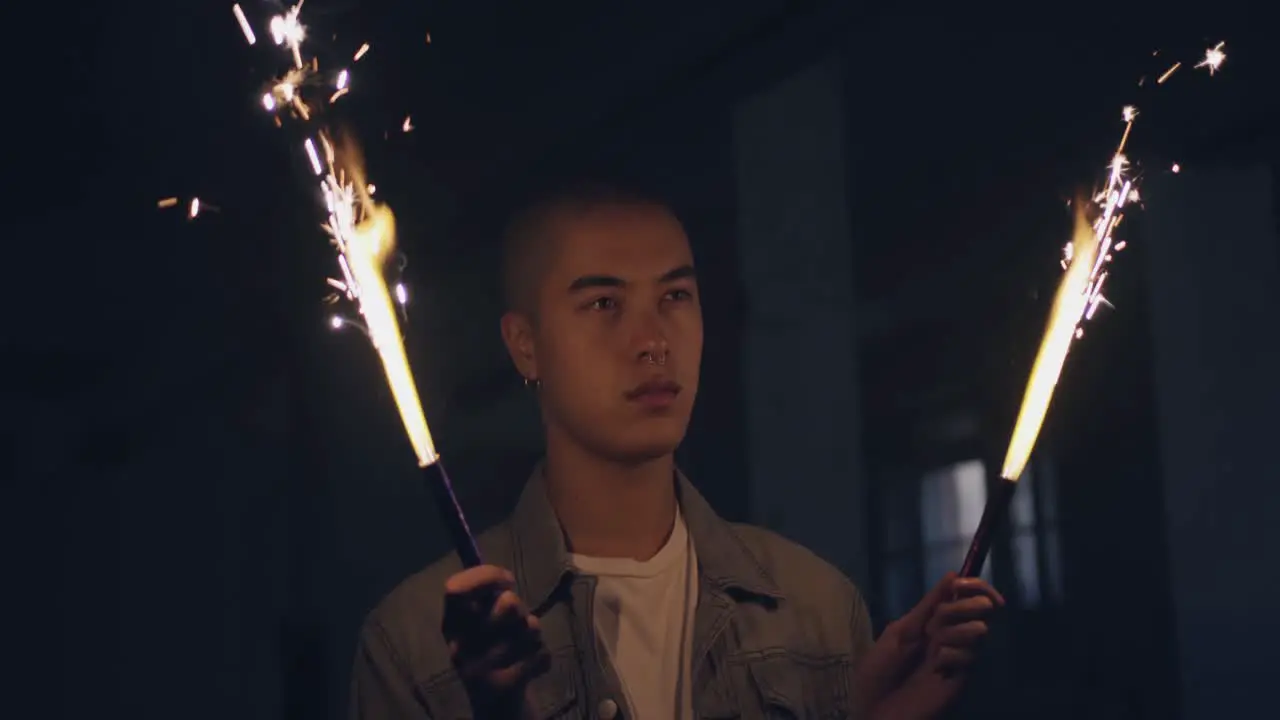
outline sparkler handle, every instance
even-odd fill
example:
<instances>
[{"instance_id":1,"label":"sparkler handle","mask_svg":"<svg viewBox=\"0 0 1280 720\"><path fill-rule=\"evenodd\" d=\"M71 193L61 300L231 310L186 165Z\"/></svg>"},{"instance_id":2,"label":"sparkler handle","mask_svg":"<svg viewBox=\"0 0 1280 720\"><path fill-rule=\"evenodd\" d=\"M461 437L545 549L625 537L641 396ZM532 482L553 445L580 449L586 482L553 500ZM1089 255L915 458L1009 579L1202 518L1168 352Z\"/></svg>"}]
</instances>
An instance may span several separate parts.
<instances>
[{"instance_id":1,"label":"sparkler handle","mask_svg":"<svg viewBox=\"0 0 1280 720\"><path fill-rule=\"evenodd\" d=\"M423 469L424 478L436 504L437 510L449 534L452 545L461 559L464 568L476 567L483 562L478 546L456 497L449 479L441 460L436 461Z\"/></svg>"},{"instance_id":2,"label":"sparkler handle","mask_svg":"<svg viewBox=\"0 0 1280 720\"><path fill-rule=\"evenodd\" d=\"M472 568L482 564L483 560L477 544L454 492L449 478L441 460L437 458L436 462L422 469L424 478L436 504L437 510L449 533L451 541L462 562L463 568ZM515 716L521 720L536 717L527 694L521 696ZM506 717L508 713L501 713L496 716Z\"/></svg>"},{"instance_id":3,"label":"sparkler handle","mask_svg":"<svg viewBox=\"0 0 1280 720\"><path fill-rule=\"evenodd\" d=\"M960 571L961 577L978 577L981 573L996 533L1004 523L1008 513L1010 504L1017 486L1017 482L1001 478L993 492L989 497Z\"/></svg>"}]
</instances>

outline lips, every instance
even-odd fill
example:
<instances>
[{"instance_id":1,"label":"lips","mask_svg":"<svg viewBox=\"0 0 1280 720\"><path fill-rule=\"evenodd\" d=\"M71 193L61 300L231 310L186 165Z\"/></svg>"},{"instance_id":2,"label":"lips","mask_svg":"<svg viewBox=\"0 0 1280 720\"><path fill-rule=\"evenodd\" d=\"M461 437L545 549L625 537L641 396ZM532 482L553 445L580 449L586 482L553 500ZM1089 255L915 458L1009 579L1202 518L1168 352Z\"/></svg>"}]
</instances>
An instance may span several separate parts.
<instances>
[{"instance_id":1,"label":"lips","mask_svg":"<svg viewBox=\"0 0 1280 720\"><path fill-rule=\"evenodd\" d=\"M631 401L668 399L673 398L681 392L681 386L673 381L661 378L654 378L637 386L626 393L626 398Z\"/></svg>"}]
</instances>

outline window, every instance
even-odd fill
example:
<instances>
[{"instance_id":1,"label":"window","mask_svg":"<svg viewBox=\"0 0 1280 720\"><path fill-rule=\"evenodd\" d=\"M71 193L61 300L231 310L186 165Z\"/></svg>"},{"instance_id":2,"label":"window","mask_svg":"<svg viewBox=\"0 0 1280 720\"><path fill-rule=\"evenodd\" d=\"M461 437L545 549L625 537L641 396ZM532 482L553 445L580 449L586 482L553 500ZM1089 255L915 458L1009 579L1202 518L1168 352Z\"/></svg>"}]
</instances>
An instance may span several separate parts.
<instances>
[{"instance_id":1,"label":"window","mask_svg":"<svg viewBox=\"0 0 1280 720\"><path fill-rule=\"evenodd\" d=\"M1027 468L1019 482L1010 507L1009 521L1011 538L1010 551L1013 572L1020 601L1026 607L1036 607L1047 601L1055 602L1061 599L1061 569L1060 550L1052 472L1047 462Z\"/></svg>"},{"instance_id":2,"label":"window","mask_svg":"<svg viewBox=\"0 0 1280 720\"><path fill-rule=\"evenodd\" d=\"M949 571L959 571L984 510L987 497L985 464L979 460L969 460L928 473L922 481L920 501L920 514L923 537L923 578L925 587L930 587ZM982 578L991 579L991 563L989 559L983 566Z\"/></svg>"},{"instance_id":3,"label":"window","mask_svg":"<svg viewBox=\"0 0 1280 720\"><path fill-rule=\"evenodd\" d=\"M945 466L925 474L883 486L883 609L896 618L910 609L947 571L959 571L987 503L988 475L984 461L972 459ZM1007 528L1001 530L983 567L982 577L990 581L993 577L1026 608L1061 599L1060 560L1052 471L1048 464L1038 464L1026 470L1011 503Z\"/></svg>"},{"instance_id":4,"label":"window","mask_svg":"<svg viewBox=\"0 0 1280 720\"><path fill-rule=\"evenodd\" d=\"M929 472L922 480L918 474L884 485L882 512L884 552L884 609L890 617L898 617L915 605L926 590L947 572L959 570L986 503L986 472L981 460L970 460ZM984 568L983 577L990 578L990 561Z\"/></svg>"}]
</instances>

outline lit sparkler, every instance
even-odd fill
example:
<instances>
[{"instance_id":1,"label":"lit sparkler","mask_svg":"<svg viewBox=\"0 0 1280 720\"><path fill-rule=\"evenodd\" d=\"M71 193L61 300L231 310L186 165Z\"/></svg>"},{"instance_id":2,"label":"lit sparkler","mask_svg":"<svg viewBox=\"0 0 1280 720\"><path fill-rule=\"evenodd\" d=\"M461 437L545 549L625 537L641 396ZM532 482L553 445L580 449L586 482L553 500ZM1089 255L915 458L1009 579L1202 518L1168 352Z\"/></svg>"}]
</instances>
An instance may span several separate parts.
<instances>
[{"instance_id":1,"label":"lit sparkler","mask_svg":"<svg viewBox=\"0 0 1280 720\"><path fill-rule=\"evenodd\" d=\"M321 80L318 57L304 58L304 44L307 34L300 15L305 0L269 20L268 29L273 43L285 50L293 65L262 94L261 103L280 126L283 113L302 123L306 135L301 144L324 201L326 216L323 226L336 252L341 279L328 278L328 284L357 307L361 322L335 315L330 318L331 327L339 329L351 324L363 330L377 351L408 438L463 562L469 566L481 563L478 548L460 509L430 433L402 341L397 312L407 301L407 290L397 283L393 295L384 278L384 268L395 249L395 220L390 208L373 202L373 186L366 181L359 151L353 137L339 136L317 120L324 108L314 100L328 96L328 106L351 90L351 73L341 69L329 84ZM237 4L232 11L250 45L256 41L251 25ZM360 60L370 49L367 42L353 56L352 63Z\"/></svg>"},{"instance_id":2,"label":"lit sparkler","mask_svg":"<svg viewBox=\"0 0 1280 720\"><path fill-rule=\"evenodd\" d=\"M1089 221L1086 202L1076 202L1075 224L1071 241L1063 249L1063 273L1009 443L997 488L987 503L962 567L961 575L973 577L980 574L996 530L1003 521L1017 484L1024 471L1044 420L1072 342L1083 335L1082 324L1093 317L1100 304L1108 304L1103 294L1113 253L1123 250L1124 242L1114 242L1115 233L1123 218L1126 205L1138 201L1136 180L1131 174L1126 148L1138 112L1135 106L1125 106L1121 115L1125 126L1116 150L1107 166L1104 189L1092 198L1097 210L1096 219ZM1205 58L1195 67L1206 68L1212 76L1225 61L1224 42L1206 51ZM1157 84L1163 84L1182 64L1177 62L1158 78Z\"/></svg>"}]
</instances>

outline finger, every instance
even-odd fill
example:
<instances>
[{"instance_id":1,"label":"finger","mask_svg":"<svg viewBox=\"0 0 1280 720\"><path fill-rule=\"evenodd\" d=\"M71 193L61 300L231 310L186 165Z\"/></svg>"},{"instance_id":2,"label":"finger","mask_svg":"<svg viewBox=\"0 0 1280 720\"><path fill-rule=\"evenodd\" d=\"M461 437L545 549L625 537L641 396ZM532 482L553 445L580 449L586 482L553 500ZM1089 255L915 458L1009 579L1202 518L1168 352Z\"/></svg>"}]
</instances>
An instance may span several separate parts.
<instances>
[{"instance_id":1,"label":"finger","mask_svg":"<svg viewBox=\"0 0 1280 720\"><path fill-rule=\"evenodd\" d=\"M937 608L927 624L925 634L930 637L936 635L942 628L973 620L985 619L993 612L994 606L991 600L984 596L980 596L941 604Z\"/></svg>"},{"instance_id":2,"label":"finger","mask_svg":"<svg viewBox=\"0 0 1280 720\"><path fill-rule=\"evenodd\" d=\"M927 623L934 613L934 609L942 602L950 597L952 593L952 584L957 575L953 572L948 572L921 600L915 607L895 623L903 641L909 642L917 638L924 633Z\"/></svg>"},{"instance_id":3,"label":"finger","mask_svg":"<svg viewBox=\"0 0 1280 720\"><path fill-rule=\"evenodd\" d=\"M511 591L505 591L494 603L483 623L473 629L476 642L503 642L530 632L539 633L537 624L531 627L529 620L530 616L522 600Z\"/></svg>"},{"instance_id":4,"label":"finger","mask_svg":"<svg viewBox=\"0 0 1280 720\"><path fill-rule=\"evenodd\" d=\"M972 665L975 659L975 654L970 650L952 647L941 647L932 655L931 662L934 669L945 673L953 673L967 668Z\"/></svg>"},{"instance_id":5,"label":"finger","mask_svg":"<svg viewBox=\"0 0 1280 720\"><path fill-rule=\"evenodd\" d=\"M480 680L487 684L495 683L494 676L532 659L541 653L545 653L545 647L539 632L527 631L504 641L484 646L462 646L455 657L455 665L458 669L459 675L471 681ZM503 682L496 682L497 686L502 686Z\"/></svg>"},{"instance_id":6,"label":"finger","mask_svg":"<svg viewBox=\"0 0 1280 720\"><path fill-rule=\"evenodd\" d=\"M543 645L540 627L537 623L530 624L525 618L517 618L518 626L506 623L499 625L490 625L453 640L449 644L450 653L455 665L467 667L470 674L489 672L513 663L537 649Z\"/></svg>"},{"instance_id":7,"label":"finger","mask_svg":"<svg viewBox=\"0 0 1280 720\"><path fill-rule=\"evenodd\" d=\"M518 652L524 651L528 648L537 647L543 642L543 631L538 620L531 615L507 615L498 621L472 625L463 633L447 637L449 652L457 664L465 665L490 655L501 648L512 647Z\"/></svg>"},{"instance_id":8,"label":"finger","mask_svg":"<svg viewBox=\"0 0 1280 720\"><path fill-rule=\"evenodd\" d=\"M986 596L991 599L996 606L1004 606L1006 601L1002 594L988 582L980 578L971 578L957 577L952 582L953 594L958 597Z\"/></svg>"},{"instance_id":9,"label":"finger","mask_svg":"<svg viewBox=\"0 0 1280 720\"><path fill-rule=\"evenodd\" d=\"M995 610L995 604L991 598L984 596L976 596L943 603L936 608L934 618L939 619L944 623L953 623L986 617Z\"/></svg>"},{"instance_id":10,"label":"finger","mask_svg":"<svg viewBox=\"0 0 1280 720\"><path fill-rule=\"evenodd\" d=\"M521 599L512 590L504 590L497 598L489 612L489 621L491 625L517 624L523 626L525 623L524 618L528 613Z\"/></svg>"},{"instance_id":11,"label":"finger","mask_svg":"<svg viewBox=\"0 0 1280 720\"><path fill-rule=\"evenodd\" d=\"M445 595L467 595L483 588L492 588L496 590L503 590L514 587L515 581L514 575L509 571L499 567L490 565L483 565L466 569L449 577L445 583Z\"/></svg>"},{"instance_id":12,"label":"finger","mask_svg":"<svg viewBox=\"0 0 1280 720\"><path fill-rule=\"evenodd\" d=\"M975 620L956 625L947 626L942 628L934 635L930 639L931 646L945 646L961 648L968 648L974 646L989 633L989 628L986 622Z\"/></svg>"},{"instance_id":13,"label":"finger","mask_svg":"<svg viewBox=\"0 0 1280 720\"><path fill-rule=\"evenodd\" d=\"M460 676L470 679L481 679L488 683L492 675L519 663L531 656L537 651L537 646L524 641L515 641L495 644L485 647L482 652L471 654L472 647L464 647L460 649L458 668Z\"/></svg>"},{"instance_id":14,"label":"finger","mask_svg":"<svg viewBox=\"0 0 1280 720\"><path fill-rule=\"evenodd\" d=\"M544 649L529 657L491 674L487 682L501 690L508 690L513 689L546 672L550 667L550 655Z\"/></svg>"},{"instance_id":15,"label":"finger","mask_svg":"<svg viewBox=\"0 0 1280 720\"><path fill-rule=\"evenodd\" d=\"M514 578L510 572L493 566L478 566L461 572L450 577L445 584L446 591L442 627L445 637L450 638L487 631L484 626L490 624L495 605L514 584Z\"/></svg>"}]
</instances>

